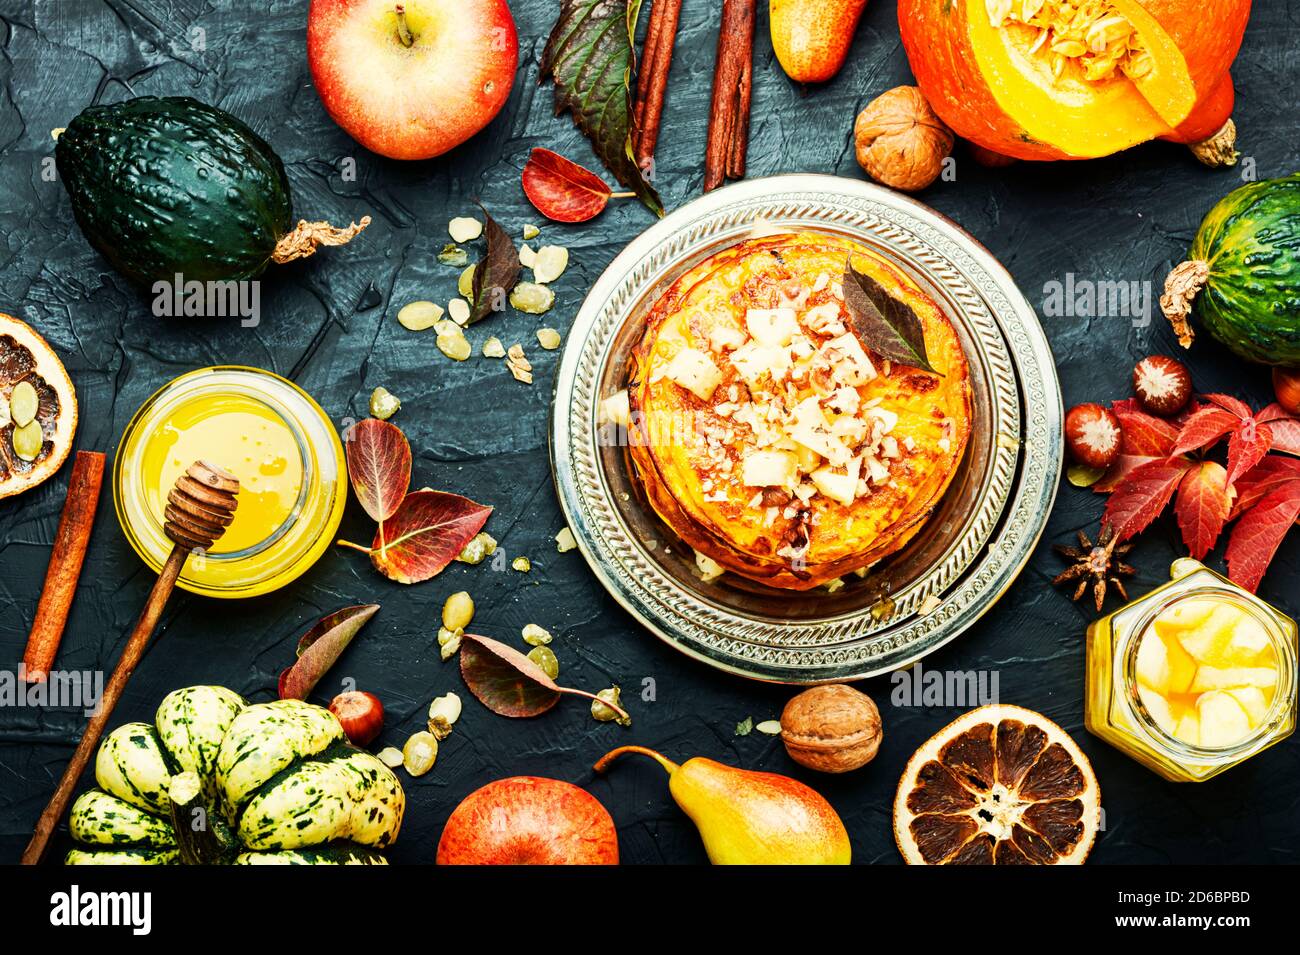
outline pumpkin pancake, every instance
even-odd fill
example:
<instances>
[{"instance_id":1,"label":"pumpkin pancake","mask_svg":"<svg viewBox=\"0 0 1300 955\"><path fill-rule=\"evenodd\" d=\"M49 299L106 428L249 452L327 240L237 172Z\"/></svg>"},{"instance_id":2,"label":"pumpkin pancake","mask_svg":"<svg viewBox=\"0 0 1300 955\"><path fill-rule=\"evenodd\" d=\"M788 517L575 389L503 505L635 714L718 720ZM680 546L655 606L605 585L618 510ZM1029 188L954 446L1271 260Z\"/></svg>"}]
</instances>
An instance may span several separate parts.
<instances>
[{"instance_id":1,"label":"pumpkin pancake","mask_svg":"<svg viewBox=\"0 0 1300 955\"><path fill-rule=\"evenodd\" d=\"M970 373L955 330L932 300L899 270L848 239L801 231L753 238L719 252L682 275L651 308L644 336L630 357L628 397L633 468L654 510L687 544L728 571L776 587L803 591L868 566L900 549L919 531L950 483L964 452L971 429ZM884 360L868 346L843 302L842 279L848 261L912 310L920 322L932 373Z\"/></svg>"}]
</instances>

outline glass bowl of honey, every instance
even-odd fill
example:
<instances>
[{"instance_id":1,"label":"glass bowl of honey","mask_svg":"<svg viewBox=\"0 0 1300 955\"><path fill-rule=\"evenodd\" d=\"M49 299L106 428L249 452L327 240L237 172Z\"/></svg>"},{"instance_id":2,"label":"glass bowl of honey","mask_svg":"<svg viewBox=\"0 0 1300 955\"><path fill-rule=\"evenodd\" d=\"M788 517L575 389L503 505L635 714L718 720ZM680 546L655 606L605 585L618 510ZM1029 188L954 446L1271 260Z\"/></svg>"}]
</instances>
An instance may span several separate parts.
<instances>
[{"instance_id":1,"label":"glass bowl of honey","mask_svg":"<svg viewBox=\"0 0 1300 955\"><path fill-rule=\"evenodd\" d=\"M1174 562L1170 582L1092 624L1088 630L1086 724L1089 730L1168 780L1198 782L1211 778L1289 736L1295 729L1297 702L1297 625L1290 617L1191 558Z\"/></svg>"},{"instance_id":2,"label":"glass bowl of honey","mask_svg":"<svg viewBox=\"0 0 1300 955\"><path fill-rule=\"evenodd\" d=\"M192 371L169 382L142 405L125 430L114 461L113 488L118 519L131 546L154 571L160 570L173 546L163 531L166 498L177 477L195 460L204 459L235 473L241 483L233 522L209 551L191 554L177 585L194 593L223 598L249 597L276 590L303 574L327 549L341 520L346 498L346 465L339 433L319 405L297 385L268 371L240 366L215 366Z\"/></svg>"}]
</instances>

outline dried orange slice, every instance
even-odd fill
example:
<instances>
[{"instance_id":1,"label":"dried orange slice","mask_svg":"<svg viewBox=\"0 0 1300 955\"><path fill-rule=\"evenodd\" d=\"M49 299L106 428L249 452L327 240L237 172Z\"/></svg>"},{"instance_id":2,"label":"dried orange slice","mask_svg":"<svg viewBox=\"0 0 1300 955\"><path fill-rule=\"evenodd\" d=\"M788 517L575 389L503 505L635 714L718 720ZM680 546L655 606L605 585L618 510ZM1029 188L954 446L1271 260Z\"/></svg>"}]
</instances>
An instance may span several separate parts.
<instances>
[{"instance_id":1,"label":"dried orange slice","mask_svg":"<svg viewBox=\"0 0 1300 955\"><path fill-rule=\"evenodd\" d=\"M923 744L910 759L897 789L894 810L894 832L899 849L908 864L1082 864L1094 843L1100 820L1099 788L1088 759L1069 735L1041 714L1021 707L1000 704L978 708L961 716Z\"/></svg>"},{"instance_id":2,"label":"dried orange slice","mask_svg":"<svg viewBox=\"0 0 1300 955\"><path fill-rule=\"evenodd\" d=\"M43 338L24 322L0 312L0 499L19 493L44 481L58 470L70 451L78 420L78 409L73 385L61 361Z\"/></svg>"}]
</instances>

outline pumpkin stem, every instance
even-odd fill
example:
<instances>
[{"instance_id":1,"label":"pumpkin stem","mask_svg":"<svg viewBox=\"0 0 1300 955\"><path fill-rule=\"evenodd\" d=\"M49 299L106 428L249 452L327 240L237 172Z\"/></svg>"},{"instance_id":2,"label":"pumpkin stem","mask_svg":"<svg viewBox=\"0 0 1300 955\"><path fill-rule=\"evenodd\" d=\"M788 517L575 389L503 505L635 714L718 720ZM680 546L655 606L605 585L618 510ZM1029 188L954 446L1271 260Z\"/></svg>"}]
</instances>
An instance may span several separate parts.
<instances>
[{"instance_id":1,"label":"pumpkin stem","mask_svg":"<svg viewBox=\"0 0 1300 955\"><path fill-rule=\"evenodd\" d=\"M1183 348L1189 348L1194 340L1194 334L1188 320L1194 299L1207 282L1209 274L1209 264L1202 260L1189 260L1181 263L1170 272L1165 281L1165 290L1160 299L1160 305L1163 313L1170 322Z\"/></svg>"},{"instance_id":2,"label":"pumpkin stem","mask_svg":"<svg viewBox=\"0 0 1300 955\"><path fill-rule=\"evenodd\" d=\"M1189 144L1189 148L1198 161L1207 166L1214 168L1225 168L1235 165L1240 155L1235 148L1236 136L1236 125L1230 117L1217 132L1205 140Z\"/></svg>"},{"instance_id":3,"label":"pumpkin stem","mask_svg":"<svg viewBox=\"0 0 1300 955\"><path fill-rule=\"evenodd\" d=\"M236 851L233 836L224 821L211 812L203 797L201 779L195 772L187 771L172 776L169 782L170 816L181 862L188 865L217 865L229 863Z\"/></svg>"},{"instance_id":4,"label":"pumpkin stem","mask_svg":"<svg viewBox=\"0 0 1300 955\"><path fill-rule=\"evenodd\" d=\"M353 222L346 228L335 228L325 221L309 222L301 219L294 230L279 239L271 256L273 262L281 264L312 255L319 246L337 246L346 244L369 225L371 221L370 216L363 216L359 222Z\"/></svg>"}]
</instances>

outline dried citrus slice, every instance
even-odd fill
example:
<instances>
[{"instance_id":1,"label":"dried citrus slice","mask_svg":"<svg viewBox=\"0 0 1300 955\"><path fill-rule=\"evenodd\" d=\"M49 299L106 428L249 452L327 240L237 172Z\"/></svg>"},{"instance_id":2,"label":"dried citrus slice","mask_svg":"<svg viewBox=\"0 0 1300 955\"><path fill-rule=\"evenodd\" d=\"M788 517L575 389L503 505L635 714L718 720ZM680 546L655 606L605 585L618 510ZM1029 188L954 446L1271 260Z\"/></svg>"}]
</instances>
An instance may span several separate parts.
<instances>
[{"instance_id":1,"label":"dried citrus slice","mask_svg":"<svg viewBox=\"0 0 1300 955\"><path fill-rule=\"evenodd\" d=\"M78 419L78 409L73 385L63 365L45 340L28 325L0 312L0 499L19 493L44 481L57 471L70 451Z\"/></svg>"},{"instance_id":2,"label":"dried citrus slice","mask_svg":"<svg viewBox=\"0 0 1300 955\"><path fill-rule=\"evenodd\" d=\"M1069 735L1041 714L1016 706L999 704L975 709L961 716L923 744L910 759L897 789L894 810L894 827L897 844L907 864L1081 864L1090 852L1100 823L1100 792L1088 759Z\"/></svg>"}]
</instances>

